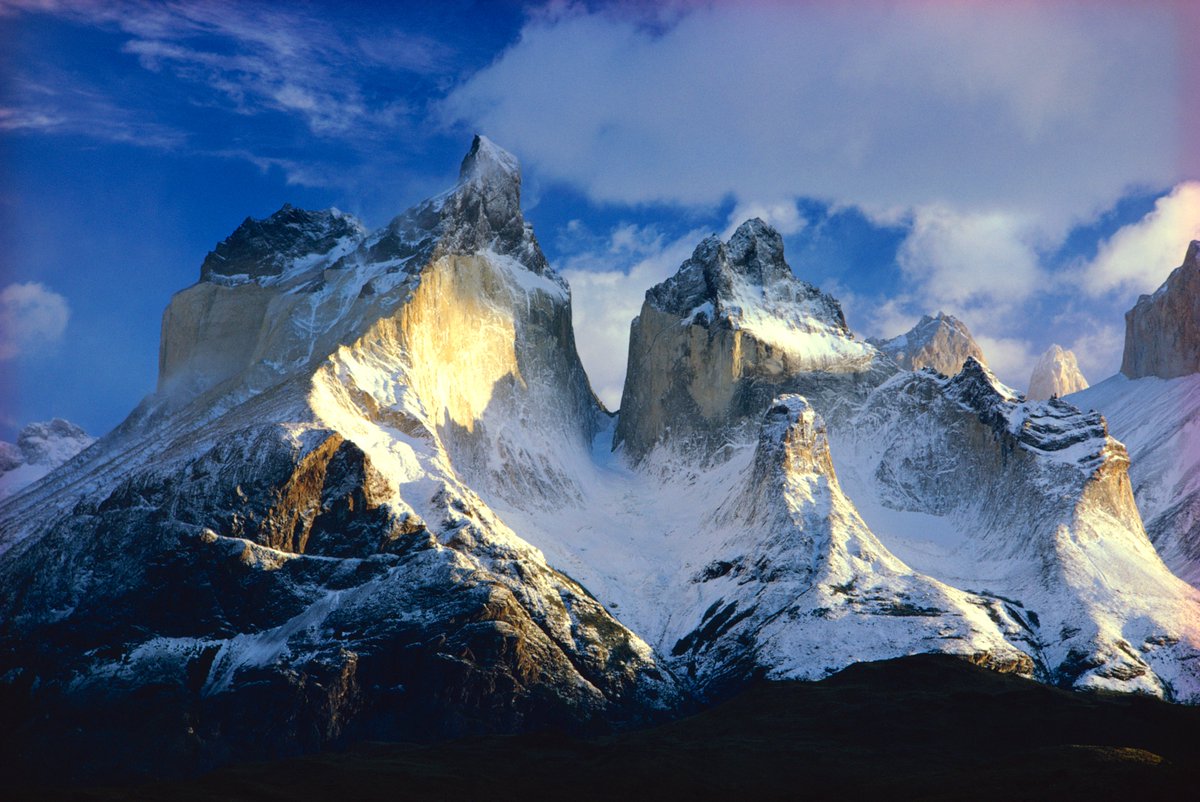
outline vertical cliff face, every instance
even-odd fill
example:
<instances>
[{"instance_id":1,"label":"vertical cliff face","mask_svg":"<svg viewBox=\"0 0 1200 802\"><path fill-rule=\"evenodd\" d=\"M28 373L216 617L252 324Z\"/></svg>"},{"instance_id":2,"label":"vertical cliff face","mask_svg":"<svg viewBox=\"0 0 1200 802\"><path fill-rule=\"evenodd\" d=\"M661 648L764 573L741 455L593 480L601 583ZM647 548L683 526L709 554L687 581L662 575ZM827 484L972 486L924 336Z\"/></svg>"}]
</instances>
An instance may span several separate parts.
<instances>
[{"instance_id":1,"label":"vertical cliff face","mask_svg":"<svg viewBox=\"0 0 1200 802\"><path fill-rule=\"evenodd\" d=\"M77 770L174 771L317 749L340 739L437 737L549 727L580 731L650 720L679 704L680 691L651 649L502 521L487 501L517 498L549 508L578 502L571 461L588 452L602 413L575 354L567 284L550 269L520 211L520 173L512 156L478 137L455 187L366 236L334 213L281 212L266 221L249 222L209 256L201 283L173 301L164 323L163 386L121 428L2 513L0 581L26 592L0 599L0 610L11 625L0 637L7 753L33 763L64 748L87 757ZM97 738L99 721L135 722L150 696L155 715L117 738Z\"/></svg>"},{"instance_id":2,"label":"vertical cliff face","mask_svg":"<svg viewBox=\"0 0 1200 802\"><path fill-rule=\"evenodd\" d=\"M1152 295L1141 295L1133 308L1126 313L1126 336L1121 371L1128 378L1156 377L1168 379L1200 372L1200 241L1193 241L1189 246L1182 265L1175 269L1160 288Z\"/></svg>"},{"instance_id":3,"label":"vertical cliff face","mask_svg":"<svg viewBox=\"0 0 1200 802\"><path fill-rule=\"evenodd\" d=\"M802 392L827 415L858 398L894 369L872 346L852 338L837 300L795 277L784 260L781 235L756 218L741 225L727 243L713 236L703 241L675 275L648 291L642 310L631 326L629 361L614 444L635 460L641 460L658 442L713 455L741 428L755 420L779 392Z\"/></svg>"},{"instance_id":4,"label":"vertical cliff face","mask_svg":"<svg viewBox=\"0 0 1200 802\"><path fill-rule=\"evenodd\" d=\"M973 358L982 363L986 364L983 352L964 323L952 316L939 311L935 316L926 315L908 332L887 340L872 339L868 341L895 361L900 368L907 370L933 369L944 375L956 375L968 358Z\"/></svg>"},{"instance_id":5,"label":"vertical cliff face","mask_svg":"<svg viewBox=\"0 0 1200 802\"><path fill-rule=\"evenodd\" d=\"M1032 400L1046 400L1056 397L1062 397L1086 389L1089 385L1079 368L1075 355L1072 351L1062 349L1059 345L1054 344L1040 357L1031 374L1027 396Z\"/></svg>"}]
</instances>

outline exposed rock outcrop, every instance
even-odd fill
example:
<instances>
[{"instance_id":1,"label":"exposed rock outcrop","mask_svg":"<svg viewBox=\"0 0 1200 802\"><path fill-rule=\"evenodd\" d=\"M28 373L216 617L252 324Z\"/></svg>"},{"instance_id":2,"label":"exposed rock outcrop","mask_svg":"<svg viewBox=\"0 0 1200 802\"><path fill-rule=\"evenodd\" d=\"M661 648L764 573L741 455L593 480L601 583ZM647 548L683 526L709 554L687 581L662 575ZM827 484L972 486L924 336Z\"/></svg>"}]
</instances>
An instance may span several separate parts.
<instances>
[{"instance_id":1,"label":"exposed rock outcrop","mask_svg":"<svg viewBox=\"0 0 1200 802\"><path fill-rule=\"evenodd\" d=\"M1200 241L1193 241L1189 246L1182 265L1175 269L1154 294L1140 296L1135 306L1126 313L1126 333L1121 372L1132 379L1150 376L1168 379L1200 372Z\"/></svg>"},{"instance_id":2,"label":"exposed rock outcrop","mask_svg":"<svg viewBox=\"0 0 1200 802\"><path fill-rule=\"evenodd\" d=\"M648 291L641 312L631 325L628 368L614 445L638 461L660 442L715 455L740 427L753 426L774 396L784 392L802 393L827 416L862 396L895 369L873 346L853 339L837 300L794 276L784 259L782 237L762 221L756 218L743 223L725 244L715 236L704 239L674 275Z\"/></svg>"},{"instance_id":3,"label":"exposed rock outcrop","mask_svg":"<svg viewBox=\"0 0 1200 802\"><path fill-rule=\"evenodd\" d=\"M548 728L581 732L654 720L679 706L684 693L647 644L507 526L484 500L535 496L543 506L576 503L579 492L561 463L587 455L602 414L575 353L567 285L548 266L519 210L519 174L513 157L479 137L465 160L459 185L374 233L335 246L301 225L294 240L274 240L289 224L260 226L246 250L269 268L233 281L215 273L174 300L164 320L162 389L96 447L0 511L0 586L23 590L0 596L0 753L38 769L60 771L63 750L77 756L71 770L82 776L193 771L225 762L300 753L354 738L418 739ZM305 220L332 220L326 213L295 213Z\"/></svg>"},{"instance_id":4,"label":"exposed rock outcrop","mask_svg":"<svg viewBox=\"0 0 1200 802\"><path fill-rule=\"evenodd\" d=\"M925 315L910 331L890 339L873 339L867 340L896 362L902 369L912 370L931 368L945 375L956 375L969 357L986 364L983 352L964 323L953 316L939 312L934 316Z\"/></svg>"},{"instance_id":5,"label":"exposed rock outcrop","mask_svg":"<svg viewBox=\"0 0 1200 802\"><path fill-rule=\"evenodd\" d=\"M1200 701L1200 676L1188 667L1200 654L1200 593L1170 573L1145 535L1128 477L1129 458L1123 445L1110 437L1103 417L1056 399L1047 403L1027 401L1000 383L983 365L970 358L959 375L947 378L924 372L901 374L879 387L835 443L840 472L882 543L917 570L998 599L1010 640L1025 643L1042 679L1069 687L1137 690L1167 697Z\"/></svg>"},{"instance_id":6,"label":"exposed rock outcrop","mask_svg":"<svg viewBox=\"0 0 1200 802\"><path fill-rule=\"evenodd\" d=\"M1089 385L1079 368L1075 354L1054 343L1041 357L1033 368L1029 382L1027 397L1031 400L1047 400L1051 398L1060 397L1086 389Z\"/></svg>"}]
</instances>

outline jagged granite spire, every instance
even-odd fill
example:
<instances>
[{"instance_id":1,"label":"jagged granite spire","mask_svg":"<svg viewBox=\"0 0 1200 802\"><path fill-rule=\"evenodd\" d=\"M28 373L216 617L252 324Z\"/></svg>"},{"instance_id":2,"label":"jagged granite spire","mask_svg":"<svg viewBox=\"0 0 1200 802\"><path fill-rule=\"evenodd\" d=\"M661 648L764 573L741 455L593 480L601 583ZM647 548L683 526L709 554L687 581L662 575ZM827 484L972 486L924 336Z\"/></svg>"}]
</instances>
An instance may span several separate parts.
<instances>
[{"instance_id":1,"label":"jagged granite spire","mask_svg":"<svg viewBox=\"0 0 1200 802\"><path fill-rule=\"evenodd\" d=\"M1191 241L1182 264L1171 273L1163 284L1154 294L1140 296L1135 306L1126 313L1126 336L1121 372L1132 379L1150 376L1173 378L1200 372L1200 241Z\"/></svg>"},{"instance_id":2,"label":"jagged granite spire","mask_svg":"<svg viewBox=\"0 0 1200 802\"><path fill-rule=\"evenodd\" d=\"M741 224L727 243L714 236L704 239L674 275L648 291L640 316L632 322L628 369L614 443L638 461L657 443L672 440L679 446L707 451L730 442L729 430L752 424L777 393L802 392L826 414L887 377L875 348L852 337L838 301L794 275L785 260L782 236L757 217Z\"/></svg>"},{"instance_id":3,"label":"jagged granite spire","mask_svg":"<svg viewBox=\"0 0 1200 802\"><path fill-rule=\"evenodd\" d=\"M408 210L391 221L384 230L367 239L360 251L346 258L345 264L388 261L422 263L441 254L490 251L516 259L526 268L553 281L566 291L567 285L550 267L530 227L524 219L520 203L521 177L518 159L480 134L475 136L470 150L461 163L459 180L454 188Z\"/></svg>"}]
</instances>

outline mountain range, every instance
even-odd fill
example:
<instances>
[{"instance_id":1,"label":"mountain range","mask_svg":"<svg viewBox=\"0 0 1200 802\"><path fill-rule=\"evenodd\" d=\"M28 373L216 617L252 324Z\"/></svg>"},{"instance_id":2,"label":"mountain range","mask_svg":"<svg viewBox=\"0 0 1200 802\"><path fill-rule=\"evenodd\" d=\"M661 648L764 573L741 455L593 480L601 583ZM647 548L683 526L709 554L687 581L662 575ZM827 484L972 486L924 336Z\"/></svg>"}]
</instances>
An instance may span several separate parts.
<instances>
[{"instance_id":1,"label":"mountain range","mask_svg":"<svg viewBox=\"0 0 1200 802\"><path fill-rule=\"evenodd\" d=\"M633 324L620 411L608 411L592 391L575 346L569 285L549 264L522 213L517 159L482 136L474 139L455 186L371 232L349 214L284 207L264 220L248 219L204 259L199 282L175 295L163 316L158 388L120 426L0 504L0 742L8 762L35 779L63 771L59 754L80 755L69 771L89 780L186 774L237 761L277 758L361 740L411 741L553 729L579 735L645 726L694 712L760 680L821 680L858 663L936 652L1064 688L1148 695L1183 704L1200 704L1200 475L1197 469L1200 243L1154 296L1143 296L1128 316L1124 373L1080 392L1072 374L1036 401L999 383L964 325L940 312L894 340L864 341L849 329L838 300L793 275L778 231L752 218L727 238L704 238L674 275L650 289Z\"/></svg>"}]
</instances>

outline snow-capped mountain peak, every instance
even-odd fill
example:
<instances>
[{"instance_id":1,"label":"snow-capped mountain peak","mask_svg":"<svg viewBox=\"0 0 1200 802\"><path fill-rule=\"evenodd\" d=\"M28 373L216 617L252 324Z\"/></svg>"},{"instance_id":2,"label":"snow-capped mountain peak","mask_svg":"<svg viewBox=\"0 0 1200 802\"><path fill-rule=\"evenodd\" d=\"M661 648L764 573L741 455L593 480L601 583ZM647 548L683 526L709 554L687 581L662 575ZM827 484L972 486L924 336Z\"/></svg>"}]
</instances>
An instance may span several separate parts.
<instances>
[{"instance_id":1,"label":"snow-capped mountain peak","mask_svg":"<svg viewBox=\"0 0 1200 802\"><path fill-rule=\"evenodd\" d=\"M484 183L511 181L520 181L520 169L518 160L514 155L499 146L483 135L476 135L469 151L461 163L459 180L460 184L474 181Z\"/></svg>"},{"instance_id":2,"label":"snow-capped mountain peak","mask_svg":"<svg viewBox=\"0 0 1200 802\"><path fill-rule=\"evenodd\" d=\"M308 211L286 204L269 217L259 220L248 217L231 235L217 245L206 257L201 267L201 281L214 281L229 284L251 281L265 282L280 279L290 273L300 272L317 258L325 256L338 249L345 251L347 242L357 244L367 231L357 219L334 208L318 211Z\"/></svg>"},{"instance_id":3,"label":"snow-capped mountain peak","mask_svg":"<svg viewBox=\"0 0 1200 802\"><path fill-rule=\"evenodd\" d=\"M754 219L742 223L726 243L714 236L702 241L674 275L647 291L641 313L631 325L630 360L614 442L638 460L657 443L666 440L705 451L728 441L728 427L754 426L762 410L776 394L794 392L807 396L825 415L885 378L894 367L879 358L875 347L853 338L837 300L795 276L785 260L782 237L762 220Z\"/></svg>"}]
</instances>

